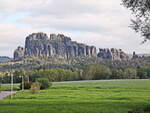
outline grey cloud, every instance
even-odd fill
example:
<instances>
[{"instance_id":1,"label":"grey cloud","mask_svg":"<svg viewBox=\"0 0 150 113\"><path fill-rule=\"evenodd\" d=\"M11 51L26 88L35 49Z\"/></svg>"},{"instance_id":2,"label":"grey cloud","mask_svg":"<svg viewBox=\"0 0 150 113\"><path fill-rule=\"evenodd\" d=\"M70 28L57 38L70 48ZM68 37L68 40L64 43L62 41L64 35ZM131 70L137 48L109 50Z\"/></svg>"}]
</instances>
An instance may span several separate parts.
<instances>
[{"instance_id":1,"label":"grey cloud","mask_svg":"<svg viewBox=\"0 0 150 113\"><path fill-rule=\"evenodd\" d=\"M83 13L96 12L100 9L96 7L92 7L99 1L97 0L92 2L94 3L93 5L85 3L89 1L87 1L82 3L81 4L79 0L24 0L23 2L20 0L13 0L13 2L10 1L12 0L1 0L0 3L0 9L2 9L1 11L13 13L18 12L27 12L41 14L50 14L54 15L69 14L74 14Z\"/></svg>"},{"instance_id":2,"label":"grey cloud","mask_svg":"<svg viewBox=\"0 0 150 113\"><path fill-rule=\"evenodd\" d=\"M141 39L139 35L135 35L135 33L127 26L130 24L130 20L131 16L129 11L127 11L124 7L120 5L121 0L23 0L25 1L19 0L0 0L0 21L1 19L0 28L0 54L12 55L13 50L19 45L24 45L25 37L29 34L33 32L37 32L42 31L40 32L55 33L63 33L71 37L75 40L92 45L96 45L98 47L112 47L121 48L129 52L135 50L145 52L149 52L147 48L150 48L147 44L139 46ZM8 25L2 21L7 18L12 19L7 15L18 14L16 13L27 14L24 17L14 21L16 22ZM5 50L6 47L10 49ZM16 23L20 25L18 27Z\"/></svg>"}]
</instances>

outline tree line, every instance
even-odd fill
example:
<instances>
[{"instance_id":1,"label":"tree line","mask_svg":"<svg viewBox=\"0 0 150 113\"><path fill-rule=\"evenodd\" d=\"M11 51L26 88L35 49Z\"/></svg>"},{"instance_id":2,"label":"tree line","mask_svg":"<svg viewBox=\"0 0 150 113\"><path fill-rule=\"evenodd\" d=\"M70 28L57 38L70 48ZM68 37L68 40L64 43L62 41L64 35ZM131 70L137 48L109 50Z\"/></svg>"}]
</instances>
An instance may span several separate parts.
<instances>
[{"instance_id":1,"label":"tree line","mask_svg":"<svg viewBox=\"0 0 150 113\"><path fill-rule=\"evenodd\" d=\"M30 82L36 82L34 81L38 78L49 78L47 79L51 82L65 81L69 81L88 80L93 80L112 79L149 79L150 77L150 67L148 66L145 67L131 68L120 69L116 68L111 68L107 66L103 65L95 64L89 64L91 65L87 65L82 69L63 69L59 68L49 69L29 70L17 70L13 71L14 84L15 83L21 83L22 79L22 77L25 81ZM3 83L10 83L11 78L9 72L5 72L0 74L0 81Z\"/></svg>"}]
</instances>

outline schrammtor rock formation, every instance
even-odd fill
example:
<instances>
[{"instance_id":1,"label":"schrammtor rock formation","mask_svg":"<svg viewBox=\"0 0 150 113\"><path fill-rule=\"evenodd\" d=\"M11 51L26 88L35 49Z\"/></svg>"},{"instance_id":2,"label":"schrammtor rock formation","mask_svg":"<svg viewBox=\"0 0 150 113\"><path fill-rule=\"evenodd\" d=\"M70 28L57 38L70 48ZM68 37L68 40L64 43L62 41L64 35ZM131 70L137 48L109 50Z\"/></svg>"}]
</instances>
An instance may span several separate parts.
<instances>
[{"instance_id":1,"label":"schrammtor rock formation","mask_svg":"<svg viewBox=\"0 0 150 113\"><path fill-rule=\"evenodd\" d=\"M14 51L14 60L21 60L24 56L24 48L20 46Z\"/></svg>"},{"instance_id":2,"label":"schrammtor rock formation","mask_svg":"<svg viewBox=\"0 0 150 113\"><path fill-rule=\"evenodd\" d=\"M125 60L129 59L129 56L124 52L120 49L110 48L112 49L99 49L99 52L97 56L104 59L117 60Z\"/></svg>"},{"instance_id":3,"label":"schrammtor rock formation","mask_svg":"<svg viewBox=\"0 0 150 113\"><path fill-rule=\"evenodd\" d=\"M83 57L95 57L104 59L115 60L125 60L129 59L129 56L124 52L120 49L114 49L116 48L108 49L99 49L99 50L98 54L96 51L96 47L87 45L85 44L75 42L77 41L72 41L70 37L65 36L62 34L57 34L59 35L53 34L48 35L44 33L33 33L26 37L25 46L25 48L19 46L15 51L14 54L14 60L21 60L21 58L26 57L34 56L37 57L41 57L58 58L71 59L73 58L82 56Z\"/></svg>"},{"instance_id":4,"label":"schrammtor rock formation","mask_svg":"<svg viewBox=\"0 0 150 113\"><path fill-rule=\"evenodd\" d=\"M22 47L17 47L19 48L15 50L14 54L14 58L15 60L19 59L24 56L28 56L43 57L48 57L63 58L68 59L80 56L96 57L97 55L96 51L96 47L92 46L90 46L80 43L78 43L74 41L72 41L70 37L65 36L62 34L57 34L59 35L54 34L50 34L50 36L46 36L48 35L44 33L34 33L26 37L25 46L24 50Z\"/></svg>"}]
</instances>

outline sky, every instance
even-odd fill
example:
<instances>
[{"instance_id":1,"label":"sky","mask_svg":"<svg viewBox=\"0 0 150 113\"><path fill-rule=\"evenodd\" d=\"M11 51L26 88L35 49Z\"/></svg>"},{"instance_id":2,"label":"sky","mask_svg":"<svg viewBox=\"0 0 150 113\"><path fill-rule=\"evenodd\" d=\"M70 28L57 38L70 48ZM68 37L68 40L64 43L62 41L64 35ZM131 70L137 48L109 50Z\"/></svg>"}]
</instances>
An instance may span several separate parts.
<instances>
[{"instance_id":1,"label":"sky","mask_svg":"<svg viewBox=\"0 0 150 113\"><path fill-rule=\"evenodd\" d=\"M140 35L135 33L129 26L131 22L130 21L133 16L130 11L125 8L121 5L121 0L0 0L0 56L8 56L13 57L13 51L19 46L24 46L25 39L29 34L39 32L43 32L49 35L52 33L59 34L57 33L63 34L72 38L72 40L87 44L96 46L98 50L98 48L116 48L121 49L127 53L132 53L134 50L138 53L150 53L150 45L149 47L150 42L146 42L145 44L141 44L143 39Z\"/></svg>"}]
</instances>

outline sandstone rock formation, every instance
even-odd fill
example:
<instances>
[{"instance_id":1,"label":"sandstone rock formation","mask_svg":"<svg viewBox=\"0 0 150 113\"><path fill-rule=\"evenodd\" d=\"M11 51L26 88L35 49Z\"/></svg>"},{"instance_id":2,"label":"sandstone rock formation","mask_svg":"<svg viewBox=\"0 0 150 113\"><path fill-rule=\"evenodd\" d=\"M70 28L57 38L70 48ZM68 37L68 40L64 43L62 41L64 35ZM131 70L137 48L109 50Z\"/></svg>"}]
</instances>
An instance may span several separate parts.
<instances>
[{"instance_id":1,"label":"sandstone rock formation","mask_svg":"<svg viewBox=\"0 0 150 113\"><path fill-rule=\"evenodd\" d=\"M24 56L24 48L20 46L14 51L14 60L21 60Z\"/></svg>"},{"instance_id":2,"label":"sandstone rock formation","mask_svg":"<svg viewBox=\"0 0 150 113\"><path fill-rule=\"evenodd\" d=\"M72 59L76 57L99 57L103 59L118 60L125 60L129 59L128 55L124 53L121 49L113 49L115 48L109 49L99 49L99 53L97 55L96 48L97 47L87 45L80 43L75 42L77 41L72 41L70 37L65 36L62 34L57 34L59 35L54 34L50 34L50 36L44 33L33 33L26 37L25 46L25 48L19 47L15 50L14 55L14 59L17 60L21 59L23 57L33 56L38 57L44 57L55 58Z\"/></svg>"},{"instance_id":3,"label":"sandstone rock formation","mask_svg":"<svg viewBox=\"0 0 150 113\"><path fill-rule=\"evenodd\" d=\"M96 47L92 46L90 46L72 41L70 37L65 36L62 34L57 34L59 35L54 34L50 34L50 37L46 36L48 35L44 33L34 33L26 37L25 48L25 52L24 49L19 47L14 53L14 59L17 59L23 56L28 56L45 57L55 57L68 59L80 56L96 57L97 55L96 51Z\"/></svg>"},{"instance_id":4,"label":"sandstone rock formation","mask_svg":"<svg viewBox=\"0 0 150 113\"><path fill-rule=\"evenodd\" d=\"M101 49L100 47L99 52L97 56L103 59L117 60L125 60L129 59L129 56L120 49L110 48L112 49Z\"/></svg>"},{"instance_id":5,"label":"sandstone rock formation","mask_svg":"<svg viewBox=\"0 0 150 113\"><path fill-rule=\"evenodd\" d=\"M132 59L138 59L139 57L134 51L133 54Z\"/></svg>"}]
</instances>

